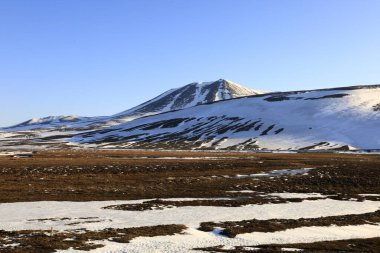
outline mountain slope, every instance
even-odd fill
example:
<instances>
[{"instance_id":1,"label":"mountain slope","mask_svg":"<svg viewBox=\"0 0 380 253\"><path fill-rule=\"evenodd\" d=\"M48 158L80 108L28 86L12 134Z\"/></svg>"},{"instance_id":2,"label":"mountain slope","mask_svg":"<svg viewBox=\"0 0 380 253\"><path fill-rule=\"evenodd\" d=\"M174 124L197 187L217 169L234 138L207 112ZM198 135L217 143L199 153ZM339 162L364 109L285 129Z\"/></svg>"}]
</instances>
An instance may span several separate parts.
<instances>
[{"instance_id":1,"label":"mountain slope","mask_svg":"<svg viewBox=\"0 0 380 253\"><path fill-rule=\"evenodd\" d=\"M147 115L160 113L174 110L178 110L191 107L196 105L208 103L245 96L262 94L263 92L243 87L235 83L222 79L220 79L214 82L192 83L177 89L173 89L168 91L149 101L131 109L115 115L113 115L120 118L132 115Z\"/></svg>"},{"instance_id":2,"label":"mountain slope","mask_svg":"<svg viewBox=\"0 0 380 253\"><path fill-rule=\"evenodd\" d=\"M54 116L32 119L17 125L5 128L4 130L9 131L48 130L64 131L75 130L81 131L98 129L110 126L115 125L141 117L165 112L174 110L178 110L191 107L196 105L245 96L261 94L262 92L243 87L235 83L222 79L213 82L193 83L189 84L177 89L172 89L162 94L157 97L131 109L125 111L111 116L95 117L61 116Z\"/></svg>"},{"instance_id":3,"label":"mountain slope","mask_svg":"<svg viewBox=\"0 0 380 253\"><path fill-rule=\"evenodd\" d=\"M216 102L142 118L102 130L90 132L72 137L70 141L74 143L91 144L102 147L121 148L140 148L197 149L201 148L216 149L278 149L283 150L292 149L296 150L307 149L380 149L380 138L378 134L380 123L380 85L319 90L273 93Z\"/></svg>"}]
</instances>

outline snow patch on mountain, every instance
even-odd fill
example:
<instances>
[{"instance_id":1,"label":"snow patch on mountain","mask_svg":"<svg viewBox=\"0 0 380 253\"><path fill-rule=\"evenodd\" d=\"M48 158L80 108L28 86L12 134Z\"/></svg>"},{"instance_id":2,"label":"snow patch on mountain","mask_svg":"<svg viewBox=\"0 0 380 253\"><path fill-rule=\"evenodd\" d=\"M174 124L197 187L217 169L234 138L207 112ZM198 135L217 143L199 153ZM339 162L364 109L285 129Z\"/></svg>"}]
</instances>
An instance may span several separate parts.
<instances>
[{"instance_id":1,"label":"snow patch on mountain","mask_svg":"<svg viewBox=\"0 0 380 253\"><path fill-rule=\"evenodd\" d=\"M67 116L50 116L42 118L33 118L30 120L20 124L18 125L26 125L39 124L56 123L65 122L69 122L76 121L80 119L80 117L75 115L71 115Z\"/></svg>"}]
</instances>

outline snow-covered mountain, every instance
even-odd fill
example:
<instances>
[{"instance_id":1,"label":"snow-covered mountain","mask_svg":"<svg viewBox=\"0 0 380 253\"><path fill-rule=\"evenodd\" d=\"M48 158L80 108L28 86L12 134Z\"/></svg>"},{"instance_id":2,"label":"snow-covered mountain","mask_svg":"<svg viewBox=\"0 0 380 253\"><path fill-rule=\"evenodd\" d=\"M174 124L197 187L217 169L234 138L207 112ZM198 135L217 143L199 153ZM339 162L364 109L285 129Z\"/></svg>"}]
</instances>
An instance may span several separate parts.
<instances>
[{"instance_id":1,"label":"snow-covered mountain","mask_svg":"<svg viewBox=\"0 0 380 253\"><path fill-rule=\"evenodd\" d=\"M195 82L176 89L172 89L144 103L133 108L111 116L93 117L63 116L51 116L43 118L35 118L13 126L2 129L8 131L46 130L66 131L79 130L91 130L103 128L133 120L137 118L156 114L174 110L178 110L191 107L196 105L251 95L262 94L263 92L243 87L235 83L222 79L212 82Z\"/></svg>"},{"instance_id":2,"label":"snow-covered mountain","mask_svg":"<svg viewBox=\"0 0 380 253\"><path fill-rule=\"evenodd\" d=\"M339 150L358 149L380 149L380 85L372 85L318 90L270 93L210 103L142 118L105 129L74 136L69 141L73 143L91 144L95 146L113 148L156 148L179 149L267 149L276 150L335 149ZM173 98L168 104L172 105Z\"/></svg>"},{"instance_id":3,"label":"snow-covered mountain","mask_svg":"<svg viewBox=\"0 0 380 253\"><path fill-rule=\"evenodd\" d=\"M0 147L12 147L29 146L46 148L79 147L118 148L207 149L251 150L321 150L380 149L380 85L360 86L304 91L281 92L260 94L260 92L244 88L224 79L208 83L193 83L177 89L170 90L151 100L131 109L115 115L102 117L52 117L28 121L12 128L0 130Z\"/></svg>"}]
</instances>

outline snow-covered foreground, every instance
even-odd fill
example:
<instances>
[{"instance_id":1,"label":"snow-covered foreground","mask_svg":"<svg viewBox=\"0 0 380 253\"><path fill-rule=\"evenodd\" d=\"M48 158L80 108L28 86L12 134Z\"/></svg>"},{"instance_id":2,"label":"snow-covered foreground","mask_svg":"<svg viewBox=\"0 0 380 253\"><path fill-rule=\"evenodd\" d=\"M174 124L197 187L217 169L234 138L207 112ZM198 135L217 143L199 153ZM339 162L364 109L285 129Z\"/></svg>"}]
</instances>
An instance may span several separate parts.
<instances>
[{"instance_id":1,"label":"snow-covered foreground","mask_svg":"<svg viewBox=\"0 0 380 253\"><path fill-rule=\"evenodd\" d=\"M149 237L140 237L133 240L127 244L122 244L106 241L102 241L105 247L94 250L90 252L105 253L116 253L133 252L137 253L154 252L201 252L192 249L196 248L207 247L222 245L226 248L231 248L235 246L252 246L268 244L308 243L319 241L328 241L348 239L371 238L380 236L380 225L361 225L357 226L346 226L338 227L334 226L324 227L304 227L271 233L265 233L259 232L243 234L239 235L235 238L228 238L212 233L203 232L192 228L188 229L184 235ZM64 253L84 252L70 249L57 252Z\"/></svg>"},{"instance_id":2,"label":"snow-covered foreground","mask_svg":"<svg viewBox=\"0 0 380 253\"><path fill-rule=\"evenodd\" d=\"M82 202L34 202L4 203L0 204L0 229L11 231L12 230L30 229L35 230L39 229L46 230L52 229L60 230L85 228L91 230L110 228L121 228L151 226L170 224L183 224L189 227L197 228L201 222L216 221L237 221L251 219L261 219L261 220L278 218L283 219L316 218L315 217L344 215L349 214L358 214L377 211L380 207L380 202L370 201L357 202L353 201L341 201L329 199L324 199L320 200L306 200L302 202L296 202L280 204L250 205L238 207L198 206L190 206L162 209L164 210L129 211L106 209L101 208L112 205L140 203L142 201L104 201ZM93 222L79 222L90 216Z\"/></svg>"},{"instance_id":3,"label":"snow-covered foreground","mask_svg":"<svg viewBox=\"0 0 380 253\"><path fill-rule=\"evenodd\" d=\"M239 235L235 238L227 238L211 232L204 232L197 230L201 222L236 221L251 219L293 219L368 213L380 210L380 202L372 201L341 201L329 199L320 199L318 200L305 200L301 202L297 202L278 204L251 205L236 207L191 206L168 208L161 210L133 211L126 211L101 208L112 205L140 203L145 200L126 201L61 202L32 202L4 203L0 204L0 230L15 231L28 229L35 230L70 230L84 228L90 230L98 230L106 228L121 228L162 225L169 224L183 224L187 226L186 233L172 236L142 237L134 239L129 244L120 244L106 241L101 243L106 247L94 250L96 252L105 252L125 250L127 252L185 252L197 247L204 247L220 245L232 246L280 243L312 242L316 241L358 238L367 238L380 236L380 224L337 227L333 226L325 227L304 227L271 233L249 233ZM190 199L169 199L173 200L192 200ZM74 252L72 249L66 252Z\"/></svg>"}]
</instances>

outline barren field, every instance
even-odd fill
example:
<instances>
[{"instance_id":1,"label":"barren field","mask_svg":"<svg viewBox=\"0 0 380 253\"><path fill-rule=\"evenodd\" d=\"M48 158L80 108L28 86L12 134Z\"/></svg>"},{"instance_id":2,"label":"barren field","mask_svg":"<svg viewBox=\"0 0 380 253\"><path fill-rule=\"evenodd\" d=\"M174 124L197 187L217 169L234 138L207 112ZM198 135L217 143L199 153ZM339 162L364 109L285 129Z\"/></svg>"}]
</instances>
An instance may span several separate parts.
<instances>
[{"instance_id":1,"label":"barren field","mask_svg":"<svg viewBox=\"0 0 380 253\"><path fill-rule=\"evenodd\" d=\"M262 153L238 152L100 151L63 151L39 151L31 154L12 157L5 155L0 157L0 252L105 252L109 253L134 252L282 252L300 250L307 252L379 252L380 242L380 155L324 153Z\"/></svg>"}]
</instances>

